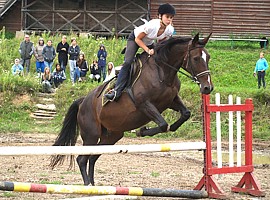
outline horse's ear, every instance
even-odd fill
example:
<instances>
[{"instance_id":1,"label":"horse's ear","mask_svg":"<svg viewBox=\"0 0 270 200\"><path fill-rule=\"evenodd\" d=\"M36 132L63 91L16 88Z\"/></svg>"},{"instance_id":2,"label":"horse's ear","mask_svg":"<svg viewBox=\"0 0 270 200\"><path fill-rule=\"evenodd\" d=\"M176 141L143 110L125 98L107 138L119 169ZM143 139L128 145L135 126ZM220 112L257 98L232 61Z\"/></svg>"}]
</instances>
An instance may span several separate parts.
<instances>
[{"instance_id":1,"label":"horse's ear","mask_svg":"<svg viewBox=\"0 0 270 200\"><path fill-rule=\"evenodd\" d=\"M205 45L208 41L209 40L211 35L212 35L212 32L211 32L208 37L203 39L202 43Z\"/></svg>"},{"instance_id":2,"label":"horse's ear","mask_svg":"<svg viewBox=\"0 0 270 200\"><path fill-rule=\"evenodd\" d=\"M193 39L192 42L193 47L194 46L198 43L199 39L199 33L197 33Z\"/></svg>"}]
</instances>

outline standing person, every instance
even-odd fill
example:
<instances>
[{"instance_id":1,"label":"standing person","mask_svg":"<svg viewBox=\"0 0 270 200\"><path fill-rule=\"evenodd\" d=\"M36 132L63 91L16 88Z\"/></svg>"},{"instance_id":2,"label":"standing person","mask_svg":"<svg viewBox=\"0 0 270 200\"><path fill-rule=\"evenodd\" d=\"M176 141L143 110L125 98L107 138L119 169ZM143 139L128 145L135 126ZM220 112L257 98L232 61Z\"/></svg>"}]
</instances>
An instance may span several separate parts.
<instances>
[{"instance_id":1,"label":"standing person","mask_svg":"<svg viewBox=\"0 0 270 200\"><path fill-rule=\"evenodd\" d=\"M98 65L101 70L101 73L102 75L104 81L106 77L106 62L107 52L104 45L102 44L101 44L97 55L98 59Z\"/></svg>"},{"instance_id":2,"label":"standing person","mask_svg":"<svg viewBox=\"0 0 270 200\"><path fill-rule=\"evenodd\" d=\"M78 45L77 44L76 38L72 38L71 41L71 45L70 45L68 50L69 58L70 72L70 76L72 84L74 84L75 80L74 79L74 73L76 65L77 60L80 53L80 49Z\"/></svg>"},{"instance_id":3,"label":"standing person","mask_svg":"<svg viewBox=\"0 0 270 200\"><path fill-rule=\"evenodd\" d=\"M154 51L153 46L154 40L162 41L172 36L174 29L172 25L173 18L176 13L174 7L167 3L159 6L158 12L159 19L153 19L140 26L135 28L133 32L129 35L126 48L125 55L125 59L123 65L121 69L116 83L115 88L105 95L109 100L113 101L117 101L119 98L126 85L131 64L139 47L146 51L149 55L153 55Z\"/></svg>"},{"instance_id":4,"label":"standing person","mask_svg":"<svg viewBox=\"0 0 270 200\"><path fill-rule=\"evenodd\" d=\"M64 80L66 80L66 77L65 72L61 67L59 63L57 63L55 68L52 74L54 85L57 89L59 85L63 83Z\"/></svg>"},{"instance_id":5,"label":"standing person","mask_svg":"<svg viewBox=\"0 0 270 200\"><path fill-rule=\"evenodd\" d=\"M62 36L62 41L58 43L56 50L58 54L58 61L62 69L65 71L66 69L68 58L68 53L69 45L66 40L67 40L67 38L64 34L64 36Z\"/></svg>"},{"instance_id":6,"label":"standing person","mask_svg":"<svg viewBox=\"0 0 270 200\"><path fill-rule=\"evenodd\" d=\"M111 61L110 63L109 61L107 70L106 79L102 82L106 82L110 80L116 76L115 68L113 63Z\"/></svg>"},{"instance_id":7,"label":"standing person","mask_svg":"<svg viewBox=\"0 0 270 200\"><path fill-rule=\"evenodd\" d=\"M36 59L36 72L38 73L38 77L40 77L40 74L43 73L44 73L44 58L42 53L43 51L44 46L44 42L43 38L39 38L38 44L37 45L34 50L34 55Z\"/></svg>"},{"instance_id":8,"label":"standing person","mask_svg":"<svg viewBox=\"0 0 270 200\"><path fill-rule=\"evenodd\" d=\"M32 46L34 46L32 42L30 41L30 37L29 35L25 35L24 40L25 41L22 41L20 45L19 52L21 56L21 65L25 68L26 66L26 73L28 74L30 71L30 61L32 56L34 52L34 47Z\"/></svg>"},{"instance_id":9,"label":"standing person","mask_svg":"<svg viewBox=\"0 0 270 200\"><path fill-rule=\"evenodd\" d=\"M44 48L42 54L44 58L44 63L45 67L49 67L51 73L52 71L53 62L56 56L55 48L52 45L52 40L48 40L47 43L47 44Z\"/></svg>"},{"instance_id":10,"label":"standing person","mask_svg":"<svg viewBox=\"0 0 270 200\"><path fill-rule=\"evenodd\" d=\"M13 64L11 71L12 69L12 74L14 75L18 75L23 76L23 67L20 63L20 61L17 57L15 60L14 66Z\"/></svg>"},{"instance_id":11,"label":"standing person","mask_svg":"<svg viewBox=\"0 0 270 200\"><path fill-rule=\"evenodd\" d=\"M265 72L268 68L268 63L266 59L264 58L264 54L262 51L260 54L260 57L256 63L256 65L254 71L254 75L255 77L257 72L258 84L258 89L260 89L261 85L261 81L263 84L263 88L266 88L265 79Z\"/></svg>"},{"instance_id":12,"label":"standing person","mask_svg":"<svg viewBox=\"0 0 270 200\"><path fill-rule=\"evenodd\" d=\"M87 60L86 62L84 53L81 52L78 59L76 63L76 66L74 76L74 82L76 82L77 77L79 82L80 82L84 79L86 75L88 70L89 70L88 67Z\"/></svg>"}]
</instances>

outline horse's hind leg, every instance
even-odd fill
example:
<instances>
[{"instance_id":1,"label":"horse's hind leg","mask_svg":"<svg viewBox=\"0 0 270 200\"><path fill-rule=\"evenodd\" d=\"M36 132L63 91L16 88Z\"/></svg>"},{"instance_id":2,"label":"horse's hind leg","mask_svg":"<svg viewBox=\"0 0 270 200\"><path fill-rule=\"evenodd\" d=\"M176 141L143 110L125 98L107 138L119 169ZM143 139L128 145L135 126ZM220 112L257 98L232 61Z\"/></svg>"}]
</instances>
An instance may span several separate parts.
<instances>
[{"instance_id":1,"label":"horse's hind leg","mask_svg":"<svg viewBox=\"0 0 270 200\"><path fill-rule=\"evenodd\" d=\"M81 137L83 141L83 146L96 145L97 145L101 134L101 131L97 123L91 123L83 122L83 119L80 124L80 129ZM91 156L89 155L79 155L76 160L77 160L78 165L84 182L84 185L89 185L90 183L89 175L87 173L87 163ZM98 158L99 157L95 158L98 159Z\"/></svg>"},{"instance_id":2,"label":"horse's hind leg","mask_svg":"<svg viewBox=\"0 0 270 200\"><path fill-rule=\"evenodd\" d=\"M179 96L177 96L174 100L170 108L173 109L173 110L181 113L181 117L175 122L171 125L169 130L172 131L176 131L183 123L189 119L191 114L189 110L187 108L183 103Z\"/></svg>"},{"instance_id":3,"label":"horse's hind leg","mask_svg":"<svg viewBox=\"0 0 270 200\"><path fill-rule=\"evenodd\" d=\"M112 145L114 144L122 138L124 134L123 132L112 132L114 133L109 132L104 128L102 128L102 134L99 142L98 145ZM91 155L89 159L89 173L88 171L89 179L91 184L94 185L94 170L95 164L97 160L100 156L101 155Z\"/></svg>"},{"instance_id":4,"label":"horse's hind leg","mask_svg":"<svg viewBox=\"0 0 270 200\"><path fill-rule=\"evenodd\" d=\"M88 178L92 186L93 186L95 185L94 180L94 170L95 164L97 160L101 155L92 155L90 156L89 157L89 163L88 174Z\"/></svg>"},{"instance_id":5,"label":"horse's hind leg","mask_svg":"<svg viewBox=\"0 0 270 200\"><path fill-rule=\"evenodd\" d=\"M87 163L89 159L90 156L88 155L79 155L76 160L78 164L81 174L83 179L84 185L89 185L90 183L90 181L88 177L86 167L87 169Z\"/></svg>"}]
</instances>

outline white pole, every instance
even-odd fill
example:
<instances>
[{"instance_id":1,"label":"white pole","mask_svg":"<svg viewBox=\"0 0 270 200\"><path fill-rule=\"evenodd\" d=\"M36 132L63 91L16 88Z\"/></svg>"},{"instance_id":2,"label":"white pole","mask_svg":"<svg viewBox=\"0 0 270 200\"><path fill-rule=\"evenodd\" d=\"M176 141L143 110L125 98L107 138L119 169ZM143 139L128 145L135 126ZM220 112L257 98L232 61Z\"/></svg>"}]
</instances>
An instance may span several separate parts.
<instances>
[{"instance_id":1,"label":"white pole","mask_svg":"<svg viewBox=\"0 0 270 200\"><path fill-rule=\"evenodd\" d=\"M216 112L216 125L217 141L217 156L218 168L222 168L222 158L221 141L221 125L220 112ZM218 93L217 92L215 96L216 98L216 105L219 106L220 104L220 94Z\"/></svg>"},{"instance_id":2,"label":"white pole","mask_svg":"<svg viewBox=\"0 0 270 200\"><path fill-rule=\"evenodd\" d=\"M234 165L234 159L233 144L233 111L229 111L229 167L233 167ZM233 99L232 95L229 95L229 105L233 105Z\"/></svg>"},{"instance_id":3,"label":"white pole","mask_svg":"<svg viewBox=\"0 0 270 200\"><path fill-rule=\"evenodd\" d=\"M236 111L237 119L237 165L238 167L241 166L241 111ZM241 99L242 98L238 97L236 99L236 104L239 105L241 104Z\"/></svg>"},{"instance_id":4,"label":"white pole","mask_svg":"<svg viewBox=\"0 0 270 200\"><path fill-rule=\"evenodd\" d=\"M127 153L138 153L157 152L180 151L199 150L203 150L207 148L205 142L184 142L182 143L155 144L131 145L107 145L85 146L12 146L0 147L0 156L11 156L34 155L94 155L104 154Z\"/></svg>"}]
</instances>

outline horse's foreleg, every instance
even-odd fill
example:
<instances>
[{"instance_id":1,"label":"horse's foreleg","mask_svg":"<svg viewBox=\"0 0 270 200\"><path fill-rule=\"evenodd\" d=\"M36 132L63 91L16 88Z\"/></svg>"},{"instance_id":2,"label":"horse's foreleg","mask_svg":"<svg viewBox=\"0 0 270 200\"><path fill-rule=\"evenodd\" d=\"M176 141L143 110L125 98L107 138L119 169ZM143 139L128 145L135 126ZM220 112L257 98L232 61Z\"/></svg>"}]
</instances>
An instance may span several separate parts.
<instances>
[{"instance_id":1,"label":"horse's foreleg","mask_svg":"<svg viewBox=\"0 0 270 200\"><path fill-rule=\"evenodd\" d=\"M148 129L144 127L145 128L141 128L139 133L137 133L137 136L152 136L162 132L166 132L167 130L168 125L167 123L158 110L154 105L147 101L144 104L140 105L139 109L151 120L155 122L158 126L158 127Z\"/></svg>"},{"instance_id":2,"label":"horse's foreleg","mask_svg":"<svg viewBox=\"0 0 270 200\"><path fill-rule=\"evenodd\" d=\"M177 96L174 100L171 106L169 107L175 111L176 111L181 113L181 117L175 122L171 125L169 130L172 131L176 131L183 123L189 119L191 114L189 110L187 108L183 103L179 96Z\"/></svg>"}]
</instances>

